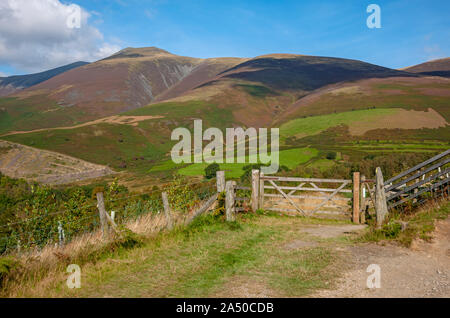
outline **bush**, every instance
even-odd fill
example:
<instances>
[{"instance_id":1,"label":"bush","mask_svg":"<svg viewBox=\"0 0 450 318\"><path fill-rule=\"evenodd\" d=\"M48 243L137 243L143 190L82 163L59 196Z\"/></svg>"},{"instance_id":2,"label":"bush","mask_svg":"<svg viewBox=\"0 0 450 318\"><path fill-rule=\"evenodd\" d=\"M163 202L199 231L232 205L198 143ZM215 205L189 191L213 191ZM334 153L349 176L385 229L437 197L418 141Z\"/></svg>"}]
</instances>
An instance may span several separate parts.
<instances>
[{"instance_id":1,"label":"bush","mask_svg":"<svg viewBox=\"0 0 450 318\"><path fill-rule=\"evenodd\" d=\"M216 177L216 172L220 170L220 168L219 164L215 163L213 163L209 165L205 168L205 178L207 179L211 179L215 177Z\"/></svg>"},{"instance_id":2,"label":"bush","mask_svg":"<svg viewBox=\"0 0 450 318\"><path fill-rule=\"evenodd\" d=\"M337 156L336 152L329 152L328 154L327 152L326 158L329 160L335 160Z\"/></svg>"},{"instance_id":3,"label":"bush","mask_svg":"<svg viewBox=\"0 0 450 318\"><path fill-rule=\"evenodd\" d=\"M10 272L18 266L18 262L16 261L12 258L8 258L4 257L6 258L0 258L0 288L2 285L2 283L4 279L8 276Z\"/></svg>"}]
</instances>

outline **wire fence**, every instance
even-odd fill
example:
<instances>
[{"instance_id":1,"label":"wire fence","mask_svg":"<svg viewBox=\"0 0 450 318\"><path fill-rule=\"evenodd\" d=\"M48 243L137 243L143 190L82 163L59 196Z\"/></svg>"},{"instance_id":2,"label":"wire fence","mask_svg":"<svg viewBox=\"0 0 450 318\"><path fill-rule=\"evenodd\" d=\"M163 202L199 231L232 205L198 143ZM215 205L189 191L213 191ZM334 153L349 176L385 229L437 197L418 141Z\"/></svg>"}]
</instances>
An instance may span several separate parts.
<instances>
[{"instance_id":1,"label":"wire fence","mask_svg":"<svg viewBox=\"0 0 450 318\"><path fill-rule=\"evenodd\" d=\"M57 244L68 243L76 237L86 233L94 232L100 228L100 220L96 198L86 198L81 202L74 201L66 202L58 202L52 205L32 206L27 206L24 211L17 211L16 219L12 222L0 225L0 254L5 254L14 251L21 251L31 249L39 249L50 244ZM107 213L113 217L116 224L121 225L150 213L156 214L163 211L163 204L161 195L164 190L168 193L171 208L182 213L187 213L190 209L216 192L216 184L212 181L193 183L184 183L180 182L169 185L163 189L144 193L124 193L106 192L104 202Z\"/></svg>"}]
</instances>

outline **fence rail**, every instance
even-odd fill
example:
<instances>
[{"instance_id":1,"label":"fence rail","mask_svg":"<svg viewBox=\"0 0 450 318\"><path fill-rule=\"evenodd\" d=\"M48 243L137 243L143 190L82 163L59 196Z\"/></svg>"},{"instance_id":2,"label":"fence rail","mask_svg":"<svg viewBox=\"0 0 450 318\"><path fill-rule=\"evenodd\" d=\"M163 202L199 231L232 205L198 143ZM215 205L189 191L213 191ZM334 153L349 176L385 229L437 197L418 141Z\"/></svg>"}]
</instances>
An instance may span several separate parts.
<instances>
[{"instance_id":1,"label":"fence rail","mask_svg":"<svg viewBox=\"0 0 450 318\"><path fill-rule=\"evenodd\" d=\"M448 150L431 158L387 180L384 187L387 205L387 209L392 209L400 205L411 201L416 202L416 198L427 193L434 195L435 190L440 190L441 194L446 191L446 187L448 187L450 170L450 150Z\"/></svg>"}]
</instances>

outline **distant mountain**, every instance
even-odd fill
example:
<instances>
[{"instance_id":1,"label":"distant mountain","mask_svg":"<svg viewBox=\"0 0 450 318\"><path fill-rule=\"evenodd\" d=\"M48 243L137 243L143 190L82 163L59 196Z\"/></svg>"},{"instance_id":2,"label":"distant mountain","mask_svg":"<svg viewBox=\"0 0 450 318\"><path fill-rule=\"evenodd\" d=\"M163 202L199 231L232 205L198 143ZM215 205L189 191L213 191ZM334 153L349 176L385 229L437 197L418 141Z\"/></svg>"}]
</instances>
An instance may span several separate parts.
<instances>
[{"instance_id":1,"label":"distant mountain","mask_svg":"<svg viewBox=\"0 0 450 318\"><path fill-rule=\"evenodd\" d=\"M413 73L418 73L424 75L450 77L450 58L441 58L443 59L438 59L427 62L413 66L405 68L402 70Z\"/></svg>"},{"instance_id":2,"label":"distant mountain","mask_svg":"<svg viewBox=\"0 0 450 318\"><path fill-rule=\"evenodd\" d=\"M166 160L172 146L171 133L177 127L193 128L193 119L202 119L204 127L217 127L223 130L230 127L280 127L283 147L308 147L312 145L325 153L332 149L346 156L365 156L358 145L350 149L358 140L374 140L381 150L383 141L398 140L412 142L430 140L447 145L449 133L450 111L449 106L450 82L447 78L423 76L421 71L436 71L434 68L399 70L390 69L361 61L339 58L284 54L265 55L252 58L217 58L203 59L179 56L155 47L142 48L127 48L105 59L70 70L0 100L0 134L10 134L0 137L10 141L59 152L89 161L119 169L136 169L147 172L150 165ZM446 70L439 66L438 71Z\"/></svg>"},{"instance_id":3,"label":"distant mountain","mask_svg":"<svg viewBox=\"0 0 450 318\"><path fill-rule=\"evenodd\" d=\"M396 70L375 65L361 61L339 58L286 54L275 54L259 56L254 58L234 58L230 57L202 59L176 55L156 47L126 48L107 58L65 72L10 96L16 99L0 100L0 110L7 115L0 119L0 132L17 131L76 125L101 118L142 109L149 105L171 102L177 105L188 102L195 102L185 109L185 115L177 120L204 115L205 109L201 110L196 106L198 102L207 109L206 103L229 115L220 119L219 124L239 124L258 127L271 125L275 122L289 120L292 114L297 114L297 104L303 117L315 111L302 108L304 97L329 86L369 79L410 78L413 82L422 79L421 75L403 70ZM164 112L163 116L173 119L173 114ZM342 106L336 108L332 105L327 107L336 111ZM156 113L152 107L151 116Z\"/></svg>"},{"instance_id":4,"label":"distant mountain","mask_svg":"<svg viewBox=\"0 0 450 318\"><path fill-rule=\"evenodd\" d=\"M367 78L381 78L397 76L411 76L411 74L355 60L327 57L322 57L298 55L277 54L258 57L245 62L225 71L223 77L231 78L261 83L273 89L282 90L301 90L310 91L331 84L343 81L356 80Z\"/></svg>"},{"instance_id":5,"label":"distant mountain","mask_svg":"<svg viewBox=\"0 0 450 318\"><path fill-rule=\"evenodd\" d=\"M88 64L87 62L77 62L70 64L43 72L33 74L23 75L4 77L0 77L0 96L5 96L16 92L25 88L27 88L45 81L57 75L65 72L72 69Z\"/></svg>"},{"instance_id":6,"label":"distant mountain","mask_svg":"<svg viewBox=\"0 0 450 318\"><path fill-rule=\"evenodd\" d=\"M145 48L127 48L105 59L68 71L39 84L28 88L14 95L22 100L22 104L30 103L36 112L42 113L50 109L57 109L59 104L59 112L47 112L47 117L56 116L58 119L50 119L46 122L36 121L40 128L44 125L63 125L76 123L95 119L146 106L150 103L180 96L184 92L204 83L213 78L219 73L245 60L236 58L203 59L179 56L155 47ZM40 100L41 107L36 106L36 99Z\"/></svg>"}]
</instances>

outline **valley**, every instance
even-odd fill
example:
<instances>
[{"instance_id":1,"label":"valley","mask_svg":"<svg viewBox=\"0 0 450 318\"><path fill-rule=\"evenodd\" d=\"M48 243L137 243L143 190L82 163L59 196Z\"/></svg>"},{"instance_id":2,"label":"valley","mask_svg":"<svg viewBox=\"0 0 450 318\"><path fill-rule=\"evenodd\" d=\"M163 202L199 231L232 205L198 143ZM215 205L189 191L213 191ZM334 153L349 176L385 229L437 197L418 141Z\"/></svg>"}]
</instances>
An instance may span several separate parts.
<instances>
[{"instance_id":1,"label":"valley","mask_svg":"<svg viewBox=\"0 0 450 318\"><path fill-rule=\"evenodd\" d=\"M228 127L280 127L280 162L290 170L298 168L316 168L322 171L347 163L357 162L362 159L380 157L397 153L431 153L447 149L450 139L449 123L450 117L450 79L421 73L429 71L446 70L450 60L445 59L401 70L394 70L354 60L287 54L264 55L253 58L224 58L202 59L178 56L154 47L146 48L127 48L105 59L69 70L31 87L0 99L0 133L3 140L74 157L98 165L109 166L112 170L141 178L148 175L157 180L167 180L173 173L197 178L203 175L206 164L175 164L170 162L170 150L176 142L170 140L170 134L176 127L186 127L192 131L194 119L202 119L204 127L216 127L224 131ZM241 177L245 164L224 164L220 166L234 177ZM328 152L336 152L335 159L326 159ZM311 153L306 156L290 154L302 154L305 148Z\"/></svg>"}]
</instances>

